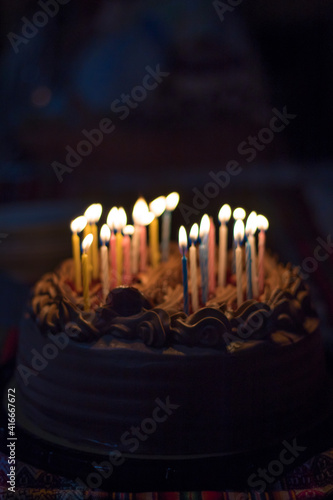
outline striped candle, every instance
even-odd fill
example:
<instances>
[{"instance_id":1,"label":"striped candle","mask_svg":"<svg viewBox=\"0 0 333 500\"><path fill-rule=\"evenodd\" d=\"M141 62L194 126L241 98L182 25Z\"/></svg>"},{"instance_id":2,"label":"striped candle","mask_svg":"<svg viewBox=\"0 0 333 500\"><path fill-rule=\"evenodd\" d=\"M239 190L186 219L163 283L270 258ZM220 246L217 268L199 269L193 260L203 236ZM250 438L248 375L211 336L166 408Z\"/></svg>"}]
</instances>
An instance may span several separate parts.
<instances>
[{"instance_id":1,"label":"striped candle","mask_svg":"<svg viewBox=\"0 0 333 500\"><path fill-rule=\"evenodd\" d=\"M180 250L182 254L182 261L183 283L183 290L184 306L184 310L185 314L189 315L189 305L188 282L187 259L185 254L187 247L187 237L185 227L181 226L179 230L179 244Z\"/></svg>"}]
</instances>

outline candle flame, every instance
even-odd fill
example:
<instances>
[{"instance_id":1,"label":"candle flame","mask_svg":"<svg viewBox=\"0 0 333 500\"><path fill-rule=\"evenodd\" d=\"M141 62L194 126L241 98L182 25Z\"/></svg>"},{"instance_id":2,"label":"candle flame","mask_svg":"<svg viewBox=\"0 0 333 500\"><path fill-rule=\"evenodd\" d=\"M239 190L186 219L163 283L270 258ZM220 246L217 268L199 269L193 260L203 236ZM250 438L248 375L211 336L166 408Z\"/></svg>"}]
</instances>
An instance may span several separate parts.
<instances>
[{"instance_id":1,"label":"candle flame","mask_svg":"<svg viewBox=\"0 0 333 500\"><path fill-rule=\"evenodd\" d=\"M236 220L244 220L246 213L244 209L240 207L239 207L235 209L234 208L233 214L233 218Z\"/></svg>"},{"instance_id":2,"label":"candle flame","mask_svg":"<svg viewBox=\"0 0 333 500\"><path fill-rule=\"evenodd\" d=\"M100 237L103 244L110 240L111 232L109 227L107 224L103 224L100 231Z\"/></svg>"},{"instance_id":3,"label":"candle flame","mask_svg":"<svg viewBox=\"0 0 333 500\"><path fill-rule=\"evenodd\" d=\"M202 238L205 236L209 233L210 225L210 220L208 215L206 214L202 217L200 225L200 237Z\"/></svg>"},{"instance_id":4,"label":"candle flame","mask_svg":"<svg viewBox=\"0 0 333 500\"><path fill-rule=\"evenodd\" d=\"M179 194L176 192L171 192L166 198L166 210L171 211L175 210L179 202Z\"/></svg>"},{"instance_id":5,"label":"candle flame","mask_svg":"<svg viewBox=\"0 0 333 500\"><path fill-rule=\"evenodd\" d=\"M130 236L134 234L134 226L132 225L126 225L123 230L123 234L125 235L129 235Z\"/></svg>"},{"instance_id":6,"label":"candle flame","mask_svg":"<svg viewBox=\"0 0 333 500\"><path fill-rule=\"evenodd\" d=\"M148 211L145 215L142 220L142 225L146 225L146 226L150 224L155 218L155 216L153 212Z\"/></svg>"},{"instance_id":7,"label":"candle flame","mask_svg":"<svg viewBox=\"0 0 333 500\"><path fill-rule=\"evenodd\" d=\"M257 226L259 230L263 230L265 231L268 229L269 225L268 219L263 215L259 214L257 217Z\"/></svg>"},{"instance_id":8,"label":"candle flame","mask_svg":"<svg viewBox=\"0 0 333 500\"><path fill-rule=\"evenodd\" d=\"M166 198L163 196L161 196L157 198L150 203L149 206L150 211L154 213L155 217L159 217L165 211L166 205Z\"/></svg>"},{"instance_id":9,"label":"candle flame","mask_svg":"<svg viewBox=\"0 0 333 500\"><path fill-rule=\"evenodd\" d=\"M111 230L112 231L114 230L116 226L116 222L118 217L118 208L116 207L112 207L107 217L107 224Z\"/></svg>"},{"instance_id":10,"label":"candle flame","mask_svg":"<svg viewBox=\"0 0 333 500\"><path fill-rule=\"evenodd\" d=\"M82 242L82 246L83 252L87 252L91 245L93 240L93 234L90 233L84 238Z\"/></svg>"},{"instance_id":11,"label":"candle flame","mask_svg":"<svg viewBox=\"0 0 333 500\"><path fill-rule=\"evenodd\" d=\"M85 227L87 224L87 220L85 216L79 216L72 221L70 225L71 231L74 233L78 233L82 231Z\"/></svg>"},{"instance_id":12,"label":"candle flame","mask_svg":"<svg viewBox=\"0 0 333 500\"><path fill-rule=\"evenodd\" d=\"M148 206L144 198L140 197L135 204L133 208L132 216L135 225L147 225L146 221L148 217L146 216L149 212Z\"/></svg>"},{"instance_id":13,"label":"candle flame","mask_svg":"<svg viewBox=\"0 0 333 500\"><path fill-rule=\"evenodd\" d=\"M255 211L252 211L249 215L247 219L246 226L246 234L249 235L249 234L254 235L257 229L257 215Z\"/></svg>"},{"instance_id":14,"label":"candle flame","mask_svg":"<svg viewBox=\"0 0 333 500\"><path fill-rule=\"evenodd\" d=\"M218 215L218 218L222 224L222 222L227 222L230 220L231 214L231 209L230 205L226 204L224 204L221 208Z\"/></svg>"},{"instance_id":15,"label":"candle flame","mask_svg":"<svg viewBox=\"0 0 333 500\"><path fill-rule=\"evenodd\" d=\"M118 210L115 227L116 227L116 229L120 231L126 226L127 222L127 216L125 211L123 207L120 207Z\"/></svg>"},{"instance_id":16,"label":"candle flame","mask_svg":"<svg viewBox=\"0 0 333 500\"><path fill-rule=\"evenodd\" d=\"M243 240L244 238L244 224L242 220L241 219L237 219L234 226L234 238L239 245Z\"/></svg>"},{"instance_id":17,"label":"candle flame","mask_svg":"<svg viewBox=\"0 0 333 500\"><path fill-rule=\"evenodd\" d=\"M101 216L102 212L102 206L100 203L96 203L89 206L84 213L84 215L89 223L97 223L99 220Z\"/></svg>"},{"instance_id":18,"label":"candle flame","mask_svg":"<svg viewBox=\"0 0 333 500\"><path fill-rule=\"evenodd\" d=\"M181 226L179 229L179 246L183 253L185 251L187 247L187 236L186 231L184 226Z\"/></svg>"},{"instance_id":19,"label":"candle flame","mask_svg":"<svg viewBox=\"0 0 333 500\"><path fill-rule=\"evenodd\" d=\"M190 237L193 244L197 241L199 232L199 227L197 223L196 223L192 225L190 232Z\"/></svg>"},{"instance_id":20,"label":"candle flame","mask_svg":"<svg viewBox=\"0 0 333 500\"><path fill-rule=\"evenodd\" d=\"M249 235L249 234L254 235L257 229L257 215L255 211L252 211L249 215L247 219L246 226L246 234Z\"/></svg>"}]
</instances>

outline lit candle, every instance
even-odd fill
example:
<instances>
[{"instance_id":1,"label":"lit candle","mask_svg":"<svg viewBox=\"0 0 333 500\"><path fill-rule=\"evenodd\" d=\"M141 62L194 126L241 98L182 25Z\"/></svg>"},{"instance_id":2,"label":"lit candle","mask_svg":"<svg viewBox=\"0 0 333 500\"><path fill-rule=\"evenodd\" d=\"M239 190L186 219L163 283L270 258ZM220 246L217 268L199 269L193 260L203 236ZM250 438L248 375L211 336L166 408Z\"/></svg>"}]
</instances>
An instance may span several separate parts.
<instances>
[{"instance_id":1,"label":"lit candle","mask_svg":"<svg viewBox=\"0 0 333 500\"><path fill-rule=\"evenodd\" d=\"M228 240L228 229L226 223L230 220L231 214L231 209L228 204L224 204L221 208L219 212L218 217L220 222L219 235L219 251L218 274L218 287L225 287L226 285L227 270Z\"/></svg>"},{"instance_id":2,"label":"lit candle","mask_svg":"<svg viewBox=\"0 0 333 500\"><path fill-rule=\"evenodd\" d=\"M236 243L235 258L236 256L236 275L237 297L237 307L239 308L243 302L242 283L242 274L243 270L242 261L242 256L241 243L244 237L244 225L243 220L239 219L235 221L234 230L234 239Z\"/></svg>"},{"instance_id":3,"label":"lit candle","mask_svg":"<svg viewBox=\"0 0 333 500\"><path fill-rule=\"evenodd\" d=\"M124 208L120 207L118 210L117 216L115 221L116 237L116 258L117 280L117 285L122 285L123 265L123 247L122 242L123 238L122 231L125 226L127 222L127 216Z\"/></svg>"},{"instance_id":4,"label":"lit candle","mask_svg":"<svg viewBox=\"0 0 333 500\"><path fill-rule=\"evenodd\" d=\"M72 249L74 264L74 281L76 290L80 291L82 287L81 269L80 250L80 239L78 233L80 232L86 227L87 223L86 217L82 216L79 216L71 222L72 240Z\"/></svg>"},{"instance_id":5,"label":"lit candle","mask_svg":"<svg viewBox=\"0 0 333 500\"><path fill-rule=\"evenodd\" d=\"M187 259L185 254L187 247L187 237L185 227L181 226L179 230L179 245L182 256L182 261L183 283L183 288L184 306L184 310L185 314L189 315L189 307L188 286L187 263Z\"/></svg>"},{"instance_id":6,"label":"lit candle","mask_svg":"<svg viewBox=\"0 0 333 500\"><path fill-rule=\"evenodd\" d=\"M149 210L154 214L154 218L149 226L149 237L150 259L151 265L156 268L160 260L159 239L159 226L158 217L160 217L165 210L166 206L166 199L163 195L153 200L149 205Z\"/></svg>"},{"instance_id":7,"label":"lit candle","mask_svg":"<svg viewBox=\"0 0 333 500\"><path fill-rule=\"evenodd\" d=\"M175 210L179 202L179 194L176 192L171 192L166 198L166 205L165 210L162 217L162 261L167 261L169 256L169 249L171 230L171 212Z\"/></svg>"},{"instance_id":8,"label":"lit candle","mask_svg":"<svg viewBox=\"0 0 333 500\"><path fill-rule=\"evenodd\" d=\"M216 245L215 240L216 236L215 225L211 216L210 218L210 224L208 242L208 286L209 294L214 294L216 286L215 269L215 261Z\"/></svg>"},{"instance_id":9,"label":"lit candle","mask_svg":"<svg viewBox=\"0 0 333 500\"><path fill-rule=\"evenodd\" d=\"M92 276L93 279L98 279L99 275L99 269L98 246L98 234L97 223L101 216L102 211L102 207L100 203L96 203L89 206L86 210L84 214L87 219L88 225L86 226L87 230L85 235L89 234L93 234L93 241L88 253L88 257L91 268Z\"/></svg>"},{"instance_id":10,"label":"lit candle","mask_svg":"<svg viewBox=\"0 0 333 500\"><path fill-rule=\"evenodd\" d=\"M145 225L150 223L152 219L149 215L148 217L149 211L148 206L146 202L143 197L140 197L135 204L133 208L132 216L134 224L134 232L132 240L132 271L133 275L136 275L140 268L140 271L145 270L146 264L147 254L146 243L147 245L146 236L146 230Z\"/></svg>"},{"instance_id":11,"label":"lit candle","mask_svg":"<svg viewBox=\"0 0 333 500\"><path fill-rule=\"evenodd\" d=\"M82 262L81 260L82 268L83 291L84 307L85 311L89 310L90 306L89 290L90 278L90 272L89 268L88 255L87 253L92 243L93 239L93 235L90 233L83 239L82 246L83 253L82 254Z\"/></svg>"},{"instance_id":12,"label":"lit candle","mask_svg":"<svg viewBox=\"0 0 333 500\"><path fill-rule=\"evenodd\" d=\"M263 293L264 289L264 265L265 245L265 241L266 237L265 232L268 229L269 225L268 221L266 217L262 215L257 215L257 225L259 230L258 243L258 280L259 294Z\"/></svg>"},{"instance_id":13,"label":"lit candle","mask_svg":"<svg viewBox=\"0 0 333 500\"><path fill-rule=\"evenodd\" d=\"M246 254L246 261L247 293L247 299L249 300L253 298L252 285L252 264L251 249L251 245L249 240L249 236L252 230L252 226L251 226L253 219L249 217L248 217L245 230L246 236L245 250Z\"/></svg>"},{"instance_id":14,"label":"lit candle","mask_svg":"<svg viewBox=\"0 0 333 500\"><path fill-rule=\"evenodd\" d=\"M240 207L237 208L233 210L233 217L236 223L237 220L244 220L246 213L244 209ZM232 273L235 274L236 272L236 265L235 254L236 244L234 238L233 240L232 259Z\"/></svg>"},{"instance_id":15,"label":"lit candle","mask_svg":"<svg viewBox=\"0 0 333 500\"><path fill-rule=\"evenodd\" d=\"M258 285L257 264L256 250L255 239L254 235L257 228L257 215L254 211L249 214L247 221L248 233L247 238L249 243L251 247L251 257L252 263L251 262L252 285L253 296L256 300L259 295Z\"/></svg>"},{"instance_id":16,"label":"lit candle","mask_svg":"<svg viewBox=\"0 0 333 500\"><path fill-rule=\"evenodd\" d=\"M100 248L100 260L101 266L100 273L102 285L103 300L105 301L110 289L109 274L109 265L108 250L106 244L106 242L110 240L111 233L109 228L107 224L103 224L100 231L100 237L102 244Z\"/></svg>"},{"instance_id":17,"label":"lit candle","mask_svg":"<svg viewBox=\"0 0 333 500\"><path fill-rule=\"evenodd\" d=\"M195 312L199 307L198 291L197 272L197 252L195 244L198 238L199 227L196 222L192 227L190 231L190 235L191 245L189 250L190 268L191 289L191 293L192 311Z\"/></svg>"},{"instance_id":18,"label":"lit candle","mask_svg":"<svg viewBox=\"0 0 333 500\"><path fill-rule=\"evenodd\" d=\"M134 232L134 225L126 225L123 230L123 268L124 272L123 275L123 279L124 285L128 285L132 282L131 267L131 236Z\"/></svg>"},{"instance_id":19,"label":"lit candle","mask_svg":"<svg viewBox=\"0 0 333 500\"><path fill-rule=\"evenodd\" d=\"M111 231L109 250L109 258L111 269L111 275L110 288L112 289L117 286L117 262L116 245L115 226L117 221L118 215L118 207L113 207L110 211L107 217L107 224Z\"/></svg>"},{"instance_id":20,"label":"lit candle","mask_svg":"<svg viewBox=\"0 0 333 500\"><path fill-rule=\"evenodd\" d=\"M206 214L201 218L200 229L200 236L201 242L199 248L200 267L201 273L202 302L205 306L208 298L208 236L209 232L210 222L209 216Z\"/></svg>"}]
</instances>

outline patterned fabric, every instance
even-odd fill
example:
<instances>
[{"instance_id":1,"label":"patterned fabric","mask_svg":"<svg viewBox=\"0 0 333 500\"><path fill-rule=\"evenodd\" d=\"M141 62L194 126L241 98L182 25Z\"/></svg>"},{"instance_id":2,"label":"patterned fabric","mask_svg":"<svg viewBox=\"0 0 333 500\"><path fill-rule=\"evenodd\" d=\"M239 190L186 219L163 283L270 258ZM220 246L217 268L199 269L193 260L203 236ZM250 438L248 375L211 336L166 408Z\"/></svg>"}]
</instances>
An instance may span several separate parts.
<instances>
[{"instance_id":1,"label":"patterned fabric","mask_svg":"<svg viewBox=\"0 0 333 500\"><path fill-rule=\"evenodd\" d=\"M42 500L302 500L327 498L333 498L333 448L314 457L290 472L273 485L270 491L262 493L254 492L219 491L187 492L157 492L127 493L95 491L82 489L75 481L43 471L22 462L16 462L16 491L15 495L7 490L7 475L9 468L6 455L0 454L0 498L4 500L10 499L29 500L37 499Z\"/></svg>"}]
</instances>

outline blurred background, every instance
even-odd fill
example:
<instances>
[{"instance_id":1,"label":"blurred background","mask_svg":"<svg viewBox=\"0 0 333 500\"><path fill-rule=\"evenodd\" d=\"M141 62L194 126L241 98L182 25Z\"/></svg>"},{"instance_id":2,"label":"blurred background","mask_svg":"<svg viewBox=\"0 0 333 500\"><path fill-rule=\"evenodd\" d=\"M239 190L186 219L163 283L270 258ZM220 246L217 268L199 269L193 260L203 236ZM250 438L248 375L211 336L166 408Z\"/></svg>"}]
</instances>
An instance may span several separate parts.
<instances>
[{"instance_id":1,"label":"blurred background","mask_svg":"<svg viewBox=\"0 0 333 500\"><path fill-rule=\"evenodd\" d=\"M193 208L194 188L203 193L211 172L220 173L232 159L241 165L241 173L230 176L230 182L211 198L204 210L215 217L223 202L264 213L269 219L268 243L282 259L301 266L308 257L312 257L319 236L326 240L333 230L331 117L333 113L333 3L328 0L269 1L265 0L168 0L164 2L145 0L39 0L0 0L1 33L0 44L0 252L1 304L7 314L2 314L2 329L7 330L17 326L28 288L42 273L51 270L61 259L71 255L69 222L94 201L104 205L104 220L112 205L124 205L129 216L135 200L141 193L149 201L159 195L179 190L183 204ZM311 271L309 279L327 332L326 339L330 339L333 280L332 254ZM174 215L174 238L185 218L178 208ZM273 116L280 116L279 131L271 130ZM203 212L191 217L191 224L199 220Z\"/></svg>"}]
</instances>

